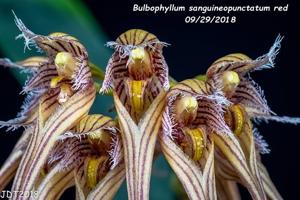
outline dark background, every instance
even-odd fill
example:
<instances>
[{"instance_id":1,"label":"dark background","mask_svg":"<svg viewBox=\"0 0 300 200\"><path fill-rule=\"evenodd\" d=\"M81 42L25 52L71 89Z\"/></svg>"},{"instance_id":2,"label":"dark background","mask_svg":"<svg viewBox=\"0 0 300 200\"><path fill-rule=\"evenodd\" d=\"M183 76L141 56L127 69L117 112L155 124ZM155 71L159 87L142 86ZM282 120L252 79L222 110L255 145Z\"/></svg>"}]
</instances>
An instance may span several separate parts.
<instances>
[{"instance_id":1,"label":"dark background","mask_svg":"<svg viewBox=\"0 0 300 200\"><path fill-rule=\"evenodd\" d=\"M289 8L289 12L251 13L230 13L237 17L237 23L233 24L184 24L184 17L193 13L177 13L158 14L139 12L132 12L133 2L141 5L143 1L118 1L114 0L102 1L95 1L89 0L85 2L105 32L109 36L109 40L114 40L118 35L131 28L141 28L153 33L162 41L168 42L172 45L164 49L164 54L170 69L170 75L179 81L205 72L208 66L216 59L230 53L240 52L246 54L252 58L256 58L268 52L278 34L284 35L281 51L276 59L276 68L252 73L253 78L263 88L271 109L279 115L300 116L299 73L299 47L300 43L299 34L299 8L295 1L287 1ZM263 156L263 161L279 191L285 199L298 199L300 174L299 169L299 154L300 140L299 127L293 125L281 124L271 122L267 124L263 123L258 126L259 130L264 136L271 148L271 154ZM18 111L23 99L19 94L21 87L7 69L0 68L0 88L1 92L0 105L0 120L12 119ZM164 6L172 3L179 5L233 5L237 4L246 5L273 5L267 1L255 1L247 2L238 0L227 3L219 1L200 0L193 2L188 0L174 1L149 1L149 5L158 5L163 2ZM0 163L4 162L20 134L21 130L11 133L4 133L4 130L0 130ZM286 5L285 1L279 1L274 5ZM210 13L210 15L228 15L225 13ZM0 31L6 31L1 26ZM196 15L203 15L200 13L194 13ZM5 56L0 52L1 58ZM245 194L245 199L250 198Z\"/></svg>"}]
</instances>

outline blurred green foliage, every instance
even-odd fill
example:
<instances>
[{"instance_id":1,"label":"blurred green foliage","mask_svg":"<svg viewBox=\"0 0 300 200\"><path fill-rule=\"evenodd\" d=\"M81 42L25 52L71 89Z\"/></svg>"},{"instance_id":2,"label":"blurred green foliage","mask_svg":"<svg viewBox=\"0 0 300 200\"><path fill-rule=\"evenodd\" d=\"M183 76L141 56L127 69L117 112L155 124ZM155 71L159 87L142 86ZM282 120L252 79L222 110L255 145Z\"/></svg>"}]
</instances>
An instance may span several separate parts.
<instances>
[{"instance_id":1,"label":"blurred green foliage","mask_svg":"<svg viewBox=\"0 0 300 200\"><path fill-rule=\"evenodd\" d=\"M84 44L88 51L90 60L104 70L112 51L104 46L108 38L103 32L96 20L83 2L78 0L0 0L0 51L7 57L14 61L18 61L33 55L39 55L34 49L24 51L24 41L14 39L20 32L14 23L13 10L16 14L24 23L27 27L35 33L46 35L53 32L64 32L76 37ZM153 175L151 181L151 186L150 197L155 200L162 199L164 200L173 199L170 183L170 169L163 157L159 156L153 167ZM112 115L108 111L113 105L111 97L98 95L91 112ZM126 187L124 184L115 199L127 199ZM11 70L20 83L25 82L25 75L16 70Z\"/></svg>"}]
</instances>

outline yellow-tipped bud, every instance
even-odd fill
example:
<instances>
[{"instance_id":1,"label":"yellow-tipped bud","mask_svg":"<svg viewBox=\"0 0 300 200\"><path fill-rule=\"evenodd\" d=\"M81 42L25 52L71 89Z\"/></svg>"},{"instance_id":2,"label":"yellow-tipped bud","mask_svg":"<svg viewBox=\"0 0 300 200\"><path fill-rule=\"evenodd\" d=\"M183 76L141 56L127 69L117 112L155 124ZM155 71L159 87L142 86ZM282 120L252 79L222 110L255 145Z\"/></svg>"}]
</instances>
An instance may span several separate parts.
<instances>
[{"instance_id":1,"label":"yellow-tipped bud","mask_svg":"<svg viewBox=\"0 0 300 200\"><path fill-rule=\"evenodd\" d=\"M205 145L204 131L202 129L198 128L193 129L185 128L184 131L185 135L186 133L187 139L186 143L184 146L184 150L193 160L198 161L201 159Z\"/></svg>"},{"instance_id":2,"label":"yellow-tipped bud","mask_svg":"<svg viewBox=\"0 0 300 200\"><path fill-rule=\"evenodd\" d=\"M145 49L141 47L138 47L132 50L131 51L130 55L132 60L134 61L138 61L139 59L139 61L144 59L146 55L145 50Z\"/></svg>"},{"instance_id":3,"label":"yellow-tipped bud","mask_svg":"<svg viewBox=\"0 0 300 200\"><path fill-rule=\"evenodd\" d=\"M57 70L57 71L59 75L60 76L70 79L72 76L74 72L76 65L75 59L74 58L71 53L65 52L60 52L56 55L55 59L55 63Z\"/></svg>"},{"instance_id":4,"label":"yellow-tipped bud","mask_svg":"<svg viewBox=\"0 0 300 200\"><path fill-rule=\"evenodd\" d=\"M176 117L178 121L184 124L188 124L194 120L196 118L198 106L198 103L196 98L192 96L186 96L182 97L176 101L175 106Z\"/></svg>"},{"instance_id":5,"label":"yellow-tipped bud","mask_svg":"<svg viewBox=\"0 0 300 200\"><path fill-rule=\"evenodd\" d=\"M236 72L232 71L225 71L222 76L223 86L224 86L223 88L224 92L230 94L235 91L236 88L240 82L240 80L239 76Z\"/></svg>"}]
</instances>

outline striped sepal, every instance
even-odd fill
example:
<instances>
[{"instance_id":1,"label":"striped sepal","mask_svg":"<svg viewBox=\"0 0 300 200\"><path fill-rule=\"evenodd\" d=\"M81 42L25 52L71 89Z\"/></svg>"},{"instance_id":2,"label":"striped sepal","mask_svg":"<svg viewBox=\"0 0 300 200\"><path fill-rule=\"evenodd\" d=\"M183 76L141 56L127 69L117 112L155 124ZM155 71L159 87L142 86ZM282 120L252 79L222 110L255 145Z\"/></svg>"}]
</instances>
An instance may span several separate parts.
<instances>
[{"instance_id":1,"label":"striped sepal","mask_svg":"<svg viewBox=\"0 0 300 200\"><path fill-rule=\"evenodd\" d=\"M257 179L257 180L262 186L263 187L266 194L269 199L278 200L282 199L282 198L276 188L272 182L266 169L263 165L260 160L259 153L257 147L255 143L254 132L252 128L252 125L250 120L248 120L248 121L245 125L244 131L239 137L240 142L245 152L246 158L248 160L249 166L253 174Z\"/></svg>"},{"instance_id":2,"label":"striped sepal","mask_svg":"<svg viewBox=\"0 0 300 200\"><path fill-rule=\"evenodd\" d=\"M266 199L266 197L264 193L264 191L260 184L254 176L248 166L248 164L243 151L238 141L233 134L229 134L225 135L221 134L213 134L213 137L216 144L220 150L231 164L239 176L240 179L250 193L253 199L257 200Z\"/></svg>"},{"instance_id":3,"label":"striped sepal","mask_svg":"<svg viewBox=\"0 0 300 200\"><path fill-rule=\"evenodd\" d=\"M30 57L24 60L16 62L16 64L22 66L22 68L26 69L28 68L36 70L42 66L46 63L49 63L49 59L48 57L36 56L32 56L34 57Z\"/></svg>"},{"instance_id":4,"label":"striped sepal","mask_svg":"<svg viewBox=\"0 0 300 200\"><path fill-rule=\"evenodd\" d=\"M202 81L200 81L196 79L188 79L183 81L182 81L173 86L169 93L170 94L174 94L191 95L195 95L199 94L206 95L212 94L212 89L209 84L207 84Z\"/></svg>"},{"instance_id":5,"label":"striped sepal","mask_svg":"<svg viewBox=\"0 0 300 200\"><path fill-rule=\"evenodd\" d=\"M77 168L74 172L75 183L76 193L76 200L85 200L86 198L86 194L88 193L87 182L86 178L85 177L85 173L86 161L88 161L88 159L86 159L84 163L83 163L79 166Z\"/></svg>"},{"instance_id":6,"label":"striped sepal","mask_svg":"<svg viewBox=\"0 0 300 200\"><path fill-rule=\"evenodd\" d=\"M61 196L65 190L74 185L74 179L73 170L66 170L62 171L60 167L60 166L57 165L52 169L50 171L46 176L41 183L37 188L37 195L36 199L43 200L56 200L60 199Z\"/></svg>"},{"instance_id":7,"label":"striped sepal","mask_svg":"<svg viewBox=\"0 0 300 200\"><path fill-rule=\"evenodd\" d=\"M32 128L28 127L29 128L26 128L23 134L13 149L11 153L2 166L0 170L0 190L1 192L12 179L17 171L17 169L18 167L27 145L28 144L33 131Z\"/></svg>"},{"instance_id":8,"label":"striped sepal","mask_svg":"<svg viewBox=\"0 0 300 200\"><path fill-rule=\"evenodd\" d=\"M216 182L217 190L218 194L217 195L219 200L241 200L241 198L237 183L235 181L227 180L224 179L219 177L219 178L215 179L217 180Z\"/></svg>"},{"instance_id":9,"label":"striped sepal","mask_svg":"<svg viewBox=\"0 0 300 200\"><path fill-rule=\"evenodd\" d=\"M247 72L255 66L253 63L253 60L246 55L239 53L233 53L235 54L230 54L220 58L213 63L209 68L206 73L209 79L210 78L213 76L213 75L222 73L226 71L234 71L238 73L238 74L242 73Z\"/></svg>"},{"instance_id":10,"label":"striped sepal","mask_svg":"<svg viewBox=\"0 0 300 200\"><path fill-rule=\"evenodd\" d=\"M152 34L146 31L139 29L131 29L121 34L116 40L117 43L121 45L131 45L135 46L145 44L145 43L158 40L155 35Z\"/></svg>"},{"instance_id":11,"label":"striped sepal","mask_svg":"<svg viewBox=\"0 0 300 200\"><path fill-rule=\"evenodd\" d=\"M227 71L234 71L238 73L239 75L243 76L248 73L256 70L260 70L269 68L274 67L274 61L276 57L276 56L279 52L281 46L281 42L283 38L279 35L276 39L273 45L270 49L268 53L254 60L251 59L247 56L243 54L239 53L230 54L221 58L217 60L211 65L207 71L207 76L210 78L215 75Z\"/></svg>"},{"instance_id":12,"label":"striped sepal","mask_svg":"<svg viewBox=\"0 0 300 200\"><path fill-rule=\"evenodd\" d=\"M67 102L57 109L55 113L47 120L44 127L36 126L35 131L31 139L23 157L20 164L21 167L18 170L16 178L13 185L13 190L20 190L27 191L31 190L35 182L39 175L39 173L49 154L58 136L73 127L89 110L94 100L95 96L95 90L92 85L88 90L76 92ZM18 199L19 197L17 194L13 199Z\"/></svg>"},{"instance_id":13,"label":"striped sepal","mask_svg":"<svg viewBox=\"0 0 300 200\"><path fill-rule=\"evenodd\" d=\"M26 72L33 72L35 71L41 66L48 62L50 60L46 57L36 56L32 57L30 57L24 60L16 62L17 63L12 62L10 59L6 58L0 58L0 66L8 67L13 68L17 68L22 70Z\"/></svg>"},{"instance_id":14,"label":"striped sepal","mask_svg":"<svg viewBox=\"0 0 300 200\"><path fill-rule=\"evenodd\" d=\"M252 127L251 121L248 118L245 123L243 133L242 133L238 136L240 141L241 147L243 148L245 157L246 157L249 167L254 177L259 185L263 188L262 180L258 166L258 163L259 161L257 157L258 152L257 151L254 137Z\"/></svg>"},{"instance_id":15,"label":"striped sepal","mask_svg":"<svg viewBox=\"0 0 300 200\"><path fill-rule=\"evenodd\" d=\"M159 140L161 147L162 151L168 162L176 174L183 186L189 198L189 199L193 200L206 199L205 191L203 183L203 176L200 167L185 154L168 136L163 134L159 134Z\"/></svg>"},{"instance_id":16,"label":"striped sepal","mask_svg":"<svg viewBox=\"0 0 300 200\"><path fill-rule=\"evenodd\" d=\"M59 136L59 139L63 141L66 139L69 139L74 138L78 140L84 140L82 139L89 140L92 146L94 143L96 147L102 147L102 151L105 150L109 149L109 145L111 142L112 134L116 134L117 132L116 122L109 117L99 114L94 114L92 115L87 115L83 117L80 121L74 128L74 129Z\"/></svg>"},{"instance_id":17,"label":"striped sepal","mask_svg":"<svg viewBox=\"0 0 300 200\"><path fill-rule=\"evenodd\" d=\"M48 119L56 110L58 108L59 104L57 100L60 90L59 88L54 88L49 90L39 99L39 119L39 123L41 123L43 125Z\"/></svg>"},{"instance_id":18,"label":"striped sepal","mask_svg":"<svg viewBox=\"0 0 300 200\"><path fill-rule=\"evenodd\" d=\"M235 171L233 166L231 164L227 159L225 155L217 148L216 149L215 156L216 162L215 160L216 172L217 176L223 179L230 180L234 181L241 182L239 176Z\"/></svg>"},{"instance_id":19,"label":"striped sepal","mask_svg":"<svg viewBox=\"0 0 300 200\"><path fill-rule=\"evenodd\" d=\"M208 141L207 144L204 155L203 155L205 162L203 170L203 187L206 197L211 200L216 200L217 198L216 186L215 173L215 168L214 161L215 159L214 154L215 152L214 145L213 141Z\"/></svg>"},{"instance_id":20,"label":"striped sepal","mask_svg":"<svg viewBox=\"0 0 300 200\"><path fill-rule=\"evenodd\" d=\"M121 128L121 134L123 142L124 150L124 157L126 169L127 184L129 199L149 199L149 189L153 155L157 136L160 126L161 114L163 109L164 103L165 92L161 92L159 96L153 102L140 121L138 125L134 122L118 97L118 95L114 92L114 98L115 104L119 119L119 123Z\"/></svg>"},{"instance_id":21,"label":"striped sepal","mask_svg":"<svg viewBox=\"0 0 300 200\"><path fill-rule=\"evenodd\" d=\"M78 134L87 133L98 132L102 130L106 130L108 128L116 128L116 124L114 120L113 120L109 117L99 114L94 114L92 115L88 115L83 118L75 128L74 131ZM91 135L91 138L95 137L96 138L102 135Z\"/></svg>"},{"instance_id":22,"label":"striped sepal","mask_svg":"<svg viewBox=\"0 0 300 200\"><path fill-rule=\"evenodd\" d=\"M267 170L266 169L264 165L260 162L258 162L258 167L260 171L261 177L262 179L265 192L268 198L268 199L273 200L283 200L283 199L280 194L277 190L270 177Z\"/></svg>"},{"instance_id":23,"label":"striped sepal","mask_svg":"<svg viewBox=\"0 0 300 200\"><path fill-rule=\"evenodd\" d=\"M124 163L119 165L112 170L107 173L104 178L100 180L100 181L96 186L89 194L87 197L87 200L99 200L97 199L105 200L109 200L113 199L114 196L118 190L125 178L125 168Z\"/></svg>"}]
</instances>

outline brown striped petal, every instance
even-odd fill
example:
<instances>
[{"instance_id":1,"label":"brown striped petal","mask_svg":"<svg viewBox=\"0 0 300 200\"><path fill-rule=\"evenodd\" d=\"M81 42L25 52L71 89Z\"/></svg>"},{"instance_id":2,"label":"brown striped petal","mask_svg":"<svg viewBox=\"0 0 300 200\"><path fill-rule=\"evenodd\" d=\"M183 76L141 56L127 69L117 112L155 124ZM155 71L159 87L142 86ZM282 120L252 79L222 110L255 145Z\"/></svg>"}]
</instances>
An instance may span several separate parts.
<instances>
[{"instance_id":1,"label":"brown striped petal","mask_svg":"<svg viewBox=\"0 0 300 200\"><path fill-rule=\"evenodd\" d=\"M92 85L88 90L83 91L79 91L76 93L64 104L46 121L44 126L40 128L41 124L35 127L35 131L31 139L23 157L20 164L21 167L18 170L16 178L13 185L13 190L31 190L35 182L39 175L39 173L48 156L50 151L54 145L57 137L58 136L74 126L76 122L88 112L94 100L95 96L95 90ZM17 194L13 199L18 199L19 197Z\"/></svg>"},{"instance_id":2,"label":"brown striped petal","mask_svg":"<svg viewBox=\"0 0 300 200\"><path fill-rule=\"evenodd\" d=\"M161 114L163 109L164 103L165 92L161 92L159 96L153 102L140 121L138 125L132 119L126 109L123 105L116 93L114 93L114 98L115 104L119 119L119 123L121 128L121 134L123 142L126 171L128 193L129 199L149 199L149 191L150 179L153 155L156 142L156 138L160 127Z\"/></svg>"},{"instance_id":3,"label":"brown striped petal","mask_svg":"<svg viewBox=\"0 0 300 200\"><path fill-rule=\"evenodd\" d=\"M250 117L253 117L263 115L263 116L270 115L272 112L269 107L265 98L263 90L257 85L254 81L245 79L243 78L237 88L235 92L230 99L233 103L239 103L245 106L247 112Z\"/></svg>"},{"instance_id":4,"label":"brown striped petal","mask_svg":"<svg viewBox=\"0 0 300 200\"><path fill-rule=\"evenodd\" d=\"M87 199L88 200L95 200L99 199L104 200L108 200L113 199L114 196L118 190L125 178L125 168L124 164L120 164L112 170L107 173L104 178L100 180L100 181L92 191L88 194Z\"/></svg>"},{"instance_id":5,"label":"brown striped petal","mask_svg":"<svg viewBox=\"0 0 300 200\"><path fill-rule=\"evenodd\" d=\"M48 89L50 87L50 83L51 79L57 76L58 76L57 71L55 65L47 63L46 63L38 69L36 73L35 73L31 79L26 82L24 87L23 88L23 92L27 93L27 92L31 91L36 90Z\"/></svg>"},{"instance_id":6,"label":"brown striped petal","mask_svg":"<svg viewBox=\"0 0 300 200\"><path fill-rule=\"evenodd\" d=\"M32 134L32 128L28 127L24 132L23 134L13 149L11 153L7 159L2 166L0 170L0 190L1 192L12 179L14 177L20 162L30 138Z\"/></svg>"},{"instance_id":7,"label":"brown striped petal","mask_svg":"<svg viewBox=\"0 0 300 200\"><path fill-rule=\"evenodd\" d=\"M59 145L55 147L58 147L53 154L52 156L51 154L52 159L50 164L58 160L59 160L58 165L60 166L61 170L65 170L72 169L76 167L81 165L87 157L94 154L95 152L92 148L91 144L90 143L87 138L81 139L75 138L71 138L64 141L58 141L65 144L62 146Z\"/></svg>"},{"instance_id":8,"label":"brown striped petal","mask_svg":"<svg viewBox=\"0 0 300 200\"><path fill-rule=\"evenodd\" d=\"M74 185L74 179L73 170L68 170L62 171L58 165L51 169L50 171L43 180L36 190L38 195L35 199L46 200L58 200L65 190Z\"/></svg>"},{"instance_id":9,"label":"brown striped petal","mask_svg":"<svg viewBox=\"0 0 300 200\"><path fill-rule=\"evenodd\" d=\"M242 182L251 194L252 198L257 200L262 199L266 199L263 188L261 186L256 177L252 175L251 169L249 169L248 164L242 149L237 139L231 134L229 134L225 136L222 134L213 134L213 137L216 144L220 150L232 165Z\"/></svg>"}]
</instances>

